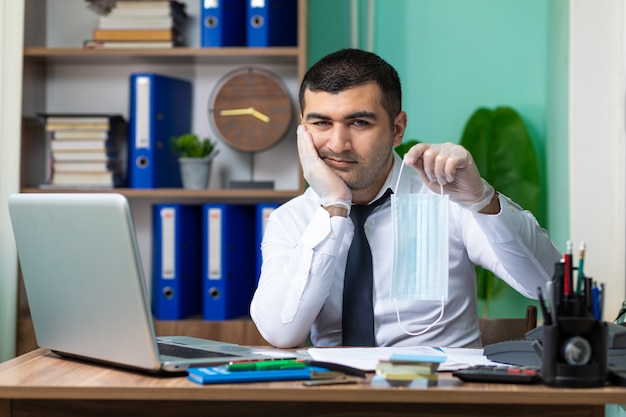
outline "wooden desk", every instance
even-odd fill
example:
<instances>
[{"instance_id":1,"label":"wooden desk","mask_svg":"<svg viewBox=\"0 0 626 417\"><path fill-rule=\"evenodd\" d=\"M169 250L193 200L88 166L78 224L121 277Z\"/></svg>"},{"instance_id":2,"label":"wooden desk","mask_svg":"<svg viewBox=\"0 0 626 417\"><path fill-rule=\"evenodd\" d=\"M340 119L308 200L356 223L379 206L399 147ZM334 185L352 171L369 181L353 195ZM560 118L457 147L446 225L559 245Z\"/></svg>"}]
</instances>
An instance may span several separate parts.
<instances>
[{"instance_id":1,"label":"wooden desk","mask_svg":"<svg viewBox=\"0 0 626 417\"><path fill-rule=\"evenodd\" d=\"M534 416L600 417L604 415L604 404L626 402L626 388L616 387L585 389L558 389L539 385L531 386L494 384L462 383L448 373L441 373L438 387L419 389L391 388L372 388L368 381L352 385L305 387L299 382L283 382L206 386L197 385L183 377L161 378L63 359L42 348L0 364L0 417L51 416L172 416L182 417L201 416L262 416L299 417L322 416L389 416L397 417L418 416Z\"/></svg>"}]
</instances>

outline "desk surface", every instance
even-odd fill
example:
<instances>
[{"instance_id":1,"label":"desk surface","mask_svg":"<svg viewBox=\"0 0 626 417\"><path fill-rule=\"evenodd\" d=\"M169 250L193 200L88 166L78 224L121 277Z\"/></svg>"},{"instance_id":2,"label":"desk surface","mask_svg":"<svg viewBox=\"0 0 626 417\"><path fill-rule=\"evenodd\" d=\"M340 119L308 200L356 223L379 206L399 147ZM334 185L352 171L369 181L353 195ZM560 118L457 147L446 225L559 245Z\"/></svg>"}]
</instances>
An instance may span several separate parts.
<instances>
[{"instance_id":1,"label":"desk surface","mask_svg":"<svg viewBox=\"0 0 626 417\"><path fill-rule=\"evenodd\" d=\"M0 364L0 417L37 415L26 411L30 407L37 407L42 401L49 400L62 407L77 401L101 405L113 403L126 405L171 402L190 405L209 402L214 406L219 405L248 404L249 412L254 411L253 415L264 415L258 406L271 402L274 406L279 404L316 409L315 404L336 405L340 409L358 405L372 410L381 405L387 410L396 407L419 406L420 411L428 409L435 413L439 407L454 411L458 405L458 414L447 415L475 415L470 410L483 410L498 405L520 410L520 414L532 412L535 417L554 414L554 408L572 415L602 416L605 404L626 402L626 388L614 387L575 389L552 388L541 385L520 385L463 383L448 373L439 373L439 386L420 389L371 387L369 379L350 385L306 387L297 381L205 386L195 384L183 377L157 377L61 358L42 348L13 359ZM45 409L52 415L69 414L66 407L55 414L48 404ZM324 415L320 414L298 412L298 415ZM248 415L244 413L233 413L231 408L229 415ZM92 410L87 415L99 415ZM271 414L279 415L274 407ZM179 408L177 415L184 415ZM348 415L358 415L351 411Z\"/></svg>"}]
</instances>

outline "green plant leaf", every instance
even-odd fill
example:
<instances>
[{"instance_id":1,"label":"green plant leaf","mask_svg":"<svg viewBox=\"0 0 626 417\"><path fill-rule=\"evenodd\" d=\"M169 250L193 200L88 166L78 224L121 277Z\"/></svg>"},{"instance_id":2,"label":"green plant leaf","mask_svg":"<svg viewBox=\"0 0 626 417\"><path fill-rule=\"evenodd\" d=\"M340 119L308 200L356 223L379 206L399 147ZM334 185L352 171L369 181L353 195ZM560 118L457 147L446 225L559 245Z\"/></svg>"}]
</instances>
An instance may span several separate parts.
<instances>
[{"instance_id":1,"label":"green plant leaf","mask_svg":"<svg viewBox=\"0 0 626 417\"><path fill-rule=\"evenodd\" d=\"M215 148L216 143L207 138L200 140L197 134L184 134L177 137L172 137L171 140L172 151L182 157L197 158L203 158L212 154L214 151L217 152Z\"/></svg>"},{"instance_id":2,"label":"green plant leaf","mask_svg":"<svg viewBox=\"0 0 626 417\"><path fill-rule=\"evenodd\" d=\"M467 123L462 136L461 143L472 155L482 177L492 185L497 190L536 215L539 208L540 184L538 162L531 138L519 114L513 109L509 107L499 107L494 110L483 108L476 110ZM491 272L477 267L477 298L484 300L486 309L489 300L504 292L509 286L501 280L496 278Z\"/></svg>"},{"instance_id":3,"label":"green plant leaf","mask_svg":"<svg viewBox=\"0 0 626 417\"><path fill-rule=\"evenodd\" d=\"M394 148L397 153L398 153L400 157L403 157L406 152L413 146L419 143L420 143L420 141L415 139L411 139L410 141L404 142L398 146Z\"/></svg>"}]
</instances>

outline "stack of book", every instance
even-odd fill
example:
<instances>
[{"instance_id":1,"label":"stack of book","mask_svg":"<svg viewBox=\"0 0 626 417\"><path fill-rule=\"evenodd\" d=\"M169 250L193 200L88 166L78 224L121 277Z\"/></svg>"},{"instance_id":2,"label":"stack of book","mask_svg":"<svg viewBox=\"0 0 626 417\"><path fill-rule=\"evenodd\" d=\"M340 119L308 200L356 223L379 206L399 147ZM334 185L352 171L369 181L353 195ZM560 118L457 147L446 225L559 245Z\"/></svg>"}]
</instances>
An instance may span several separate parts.
<instances>
[{"instance_id":1,"label":"stack of book","mask_svg":"<svg viewBox=\"0 0 626 417\"><path fill-rule=\"evenodd\" d=\"M445 355L439 356L411 355L397 354L392 356L387 360L380 360L376 368L376 374L372 381L372 385L377 386L427 387L433 386L437 385L438 379L437 371L439 364L446 360Z\"/></svg>"},{"instance_id":2,"label":"stack of book","mask_svg":"<svg viewBox=\"0 0 626 417\"><path fill-rule=\"evenodd\" d=\"M127 124L121 115L95 114L43 114L50 152L50 180L42 187L66 187L111 188L125 185L125 170L127 147Z\"/></svg>"},{"instance_id":3,"label":"stack of book","mask_svg":"<svg viewBox=\"0 0 626 417\"><path fill-rule=\"evenodd\" d=\"M98 27L93 30L93 39L84 41L84 47L88 49L115 48L170 48L183 45L182 27L187 17L185 9L186 5L177 1L163 0L117 0L113 9L98 17Z\"/></svg>"}]
</instances>

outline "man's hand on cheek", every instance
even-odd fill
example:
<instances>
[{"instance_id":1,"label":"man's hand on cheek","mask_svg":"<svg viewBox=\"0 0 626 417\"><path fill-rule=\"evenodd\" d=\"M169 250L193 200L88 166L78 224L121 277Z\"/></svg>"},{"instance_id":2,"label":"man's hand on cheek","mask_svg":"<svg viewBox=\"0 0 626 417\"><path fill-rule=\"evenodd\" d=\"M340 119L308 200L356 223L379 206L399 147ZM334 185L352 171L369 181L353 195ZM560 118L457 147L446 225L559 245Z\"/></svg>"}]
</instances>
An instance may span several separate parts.
<instances>
[{"instance_id":1,"label":"man's hand on cheek","mask_svg":"<svg viewBox=\"0 0 626 417\"><path fill-rule=\"evenodd\" d=\"M345 216L349 213L351 205L352 199L351 191L344 181L329 168L319 156L311 135L306 129L305 125L299 125L297 131L297 142L299 155L304 177L308 183L320 197L321 205L329 210L331 214L343 215L343 210L337 211L337 209L345 209Z\"/></svg>"}]
</instances>

